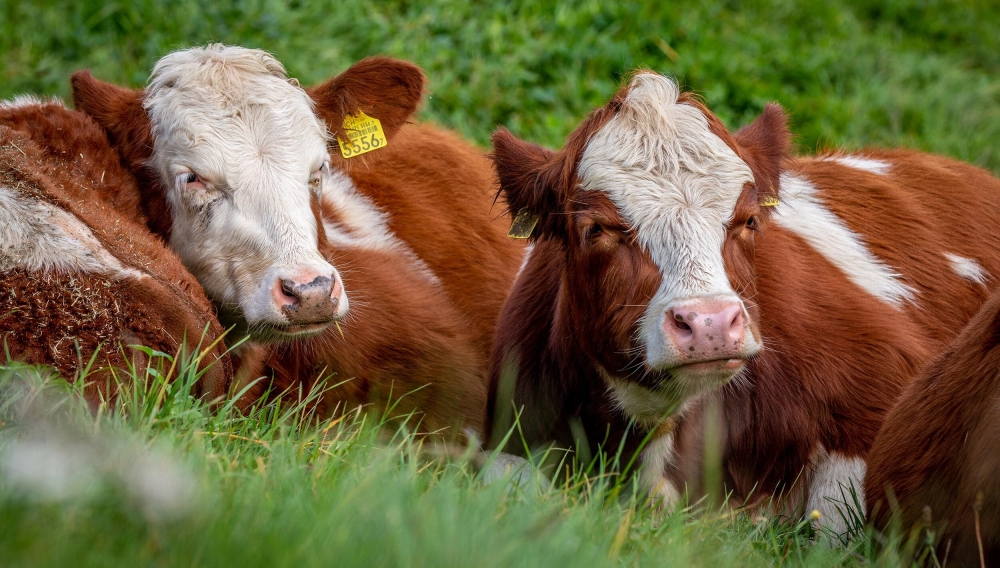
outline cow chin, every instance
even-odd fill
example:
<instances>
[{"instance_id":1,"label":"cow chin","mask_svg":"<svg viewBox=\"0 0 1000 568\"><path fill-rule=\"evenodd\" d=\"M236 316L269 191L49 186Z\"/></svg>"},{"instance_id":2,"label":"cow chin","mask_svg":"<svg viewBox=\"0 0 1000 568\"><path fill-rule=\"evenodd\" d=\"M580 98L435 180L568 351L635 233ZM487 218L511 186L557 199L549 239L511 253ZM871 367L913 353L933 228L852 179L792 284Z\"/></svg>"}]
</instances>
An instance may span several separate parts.
<instances>
[{"instance_id":1,"label":"cow chin","mask_svg":"<svg viewBox=\"0 0 1000 568\"><path fill-rule=\"evenodd\" d=\"M673 367L666 370L678 386L678 390L691 396L718 389L726 384L745 368L746 360L738 358L731 358L688 363Z\"/></svg>"},{"instance_id":2,"label":"cow chin","mask_svg":"<svg viewBox=\"0 0 1000 568\"><path fill-rule=\"evenodd\" d=\"M642 383L612 375L600 369L612 399L618 408L627 416L643 427L654 429L665 420L671 416L683 413L689 402L702 394L716 390L729 382L745 368L745 359L725 359L691 363L651 372L643 379Z\"/></svg>"}]
</instances>

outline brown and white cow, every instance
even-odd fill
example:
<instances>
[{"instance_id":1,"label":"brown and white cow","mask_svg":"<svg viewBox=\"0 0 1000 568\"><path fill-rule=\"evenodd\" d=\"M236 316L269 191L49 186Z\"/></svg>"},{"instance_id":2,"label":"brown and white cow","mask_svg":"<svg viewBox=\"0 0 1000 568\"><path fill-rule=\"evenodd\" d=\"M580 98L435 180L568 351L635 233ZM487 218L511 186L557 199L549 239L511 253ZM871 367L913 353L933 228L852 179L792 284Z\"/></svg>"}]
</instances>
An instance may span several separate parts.
<instances>
[{"instance_id":1,"label":"brown and white cow","mask_svg":"<svg viewBox=\"0 0 1000 568\"><path fill-rule=\"evenodd\" d=\"M647 434L652 438L641 452L646 485L669 502L683 491L693 425L690 419L709 392L721 406L723 477L737 499L755 505L777 495L778 506L837 515L827 497L841 498L841 484L861 488L867 453L885 414L910 377L961 328L987 296L987 286L1000 271L1000 182L981 170L948 159L907 151L873 151L792 158L784 113L771 104L757 120L734 135L692 95L681 92L673 79L642 71L605 106L590 114L558 153L518 140L503 128L492 138L501 191L513 211L525 210L538 218L530 254L502 311L491 366L491 436L496 443L520 412L520 430L508 449L551 442L570 447L585 436L586 446L634 454Z\"/></svg>"},{"instance_id":2,"label":"brown and white cow","mask_svg":"<svg viewBox=\"0 0 1000 568\"><path fill-rule=\"evenodd\" d=\"M933 531L938 541L939 558L951 565L980 566L980 540L986 567L1000 563L1000 293L995 293L951 345L908 386L889 413L870 450L865 487L869 517L876 526L885 529L896 514L903 529L924 528ZM931 526L923 526L929 518Z\"/></svg>"},{"instance_id":3,"label":"brown and white cow","mask_svg":"<svg viewBox=\"0 0 1000 568\"><path fill-rule=\"evenodd\" d=\"M407 124L423 99L424 76L417 66L388 58L367 58L327 82L304 91L272 56L260 51L218 45L176 52L159 61L146 91L124 89L97 81L84 71L73 77L75 104L101 123L140 182L153 229L168 238L213 298L225 308L224 315L257 339L283 339L245 349L241 378L251 379L263 371L281 388L312 384L322 374L339 385L322 400L326 411L364 403L383 408L394 403L394 414L421 413L424 429L470 426L479 431L485 414L487 360L496 318L522 258L524 246L505 237L507 224L493 213L492 165L482 153L451 133L426 125ZM287 318L297 299L277 294L284 269L293 274L297 265L301 272L330 274L338 327L328 325L333 318L319 318L290 332ZM360 112L379 120L388 144L350 159L342 157L335 136L346 139L345 118Z\"/></svg>"},{"instance_id":4,"label":"brown and white cow","mask_svg":"<svg viewBox=\"0 0 1000 568\"><path fill-rule=\"evenodd\" d=\"M130 366L144 363L144 356L128 347L138 344L174 355L184 346L189 354L203 348L203 364L207 367L197 389L212 400L225 394L233 372L220 337L222 332L203 289L178 260L142 223L138 191L132 176L124 170L101 128L84 114L66 109L59 101L41 102L28 96L0 104L0 340L11 357L30 363L52 365L71 381L94 358L84 394L91 403L116 394L114 376Z\"/></svg>"}]
</instances>

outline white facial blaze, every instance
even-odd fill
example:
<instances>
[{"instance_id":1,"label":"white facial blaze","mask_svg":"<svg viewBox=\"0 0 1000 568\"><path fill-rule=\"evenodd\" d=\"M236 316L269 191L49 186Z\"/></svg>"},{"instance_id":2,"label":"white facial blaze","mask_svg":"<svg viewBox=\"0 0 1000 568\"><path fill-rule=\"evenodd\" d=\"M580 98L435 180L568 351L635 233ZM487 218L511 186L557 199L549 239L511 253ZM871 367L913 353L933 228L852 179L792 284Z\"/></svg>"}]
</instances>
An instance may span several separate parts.
<instances>
[{"instance_id":1,"label":"white facial blaze","mask_svg":"<svg viewBox=\"0 0 1000 568\"><path fill-rule=\"evenodd\" d=\"M698 108L678 102L679 88L673 80L654 74L640 74L634 79L622 109L592 136L580 161L579 174L582 190L604 192L635 231L639 241L659 268L662 278L660 287L646 310L643 325L647 364L654 368L670 366L680 356L671 342L665 339L663 320L667 307L679 300L710 297L738 301L738 297L729 284L722 255L727 223L732 218L736 204L745 184L754 180L751 170L723 140L711 132L707 119ZM756 351L756 341L747 331L748 350Z\"/></svg>"},{"instance_id":2,"label":"white facial blaze","mask_svg":"<svg viewBox=\"0 0 1000 568\"><path fill-rule=\"evenodd\" d=\"M213 298L229 309L238 309L250 325L259 322L283 325L287 320L270 296L276 280L303 271L332 276L334 269L318 252L316 220L310 206L309 180L328 158L325 126L314 114L312 101L302 89L288 80L280 63L263 51L216 45L172 53L157 62L143 103L150 117L154 141L152 164L164 179L173 218L171 245ZM192 173L198 176L197 183L185 183L185 175Z\"/></svg>"}]
</instances>

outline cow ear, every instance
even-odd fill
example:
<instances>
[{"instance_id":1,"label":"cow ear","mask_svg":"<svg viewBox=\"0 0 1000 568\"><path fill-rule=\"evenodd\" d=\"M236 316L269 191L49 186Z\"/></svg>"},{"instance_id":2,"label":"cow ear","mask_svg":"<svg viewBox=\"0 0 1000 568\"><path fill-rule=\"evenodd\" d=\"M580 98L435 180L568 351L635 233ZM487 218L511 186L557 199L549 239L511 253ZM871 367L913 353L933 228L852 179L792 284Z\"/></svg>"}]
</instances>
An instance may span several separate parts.
<instances>
[{"instance_id":1,"label":"cow ear","mask_svg":"<svg viewBox=\"0 0 1000 568\"><path fill-rule=\"evenodd\" d=\"M502 126L492 136L493 151L491 155L495 165L499 183L499 196L505 200L512 216L523 214L532 216L538 220L530 236L537 238L540 234L547 233L557 236L565 234L565 216L561 214L565 204L565 197L562 190L562 167L556 153L540 146L520 140Z\"/></svg>"},{"instance_id":2,"label":"cow ear","mask_svg":"<svg viewBox=\"0 0 1000 568\"><path fill-rule=\"evenodd\" d=\"M143 105L143 90L128 89L94 79L89 70L82 70L73 74L71 79L74 107L92 117L104 130L121 157L124 164L133 172L139 172L146 166L153 148L150 122Z\"/></svg>"},{"instance_id":3,"label":"cow ear","mask_svg":"<svg viewBox=\"0 0 1000 568\"><path fill-rule=\"evenodd\" d=\"M735 139L753 171L758 189L758 198L763 203L769 198L774 199L779 198L781 163L791 152L791 136L787 124L787 117L780 105L769 102L760 116L735 134Z\"/></svg>"},{"instance_id":4,"label":"cow ear","mask_svg":"<svg viewBox=\"0 0 1000 568\"><path fill-rule=\"evenodd\" d=\"M322 84L307 89L307 93L314 100L317 112L332 133L346 139L343 122L346 117L360 112L379 120L387 139L392 137L397 130L411 118L421 103L424 92L425 78L420 68L413 64L387 57L369 57L355 64L339 75Z\"/></svg>"}]
</instances>

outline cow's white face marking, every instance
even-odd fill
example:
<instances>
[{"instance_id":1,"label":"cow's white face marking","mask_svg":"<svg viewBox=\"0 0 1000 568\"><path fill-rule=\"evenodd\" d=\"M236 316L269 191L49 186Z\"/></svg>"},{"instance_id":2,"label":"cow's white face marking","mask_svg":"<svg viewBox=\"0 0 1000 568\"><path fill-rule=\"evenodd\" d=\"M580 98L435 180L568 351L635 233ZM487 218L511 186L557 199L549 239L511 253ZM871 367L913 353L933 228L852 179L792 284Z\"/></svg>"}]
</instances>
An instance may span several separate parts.
<instances>
[{"instance_id":1,"label":"cow's white face marking","mask_svg":"<svg viewBox=\"0 0 1000 568\"><path fill-rule=\"evenodd\" d=\"M0 186L0 272L19 268L29 272L82 273L97 273L117 278L143 278L143 273L123 266L119 260L103 247L87 225L70 213L47 202L24 195L13 189Z\"/></svg>"},{"instance_id":2,"label":"cow's white face marking","mask_svg":"<svg viewBox=\"0 0 1000 568\"><path fill-rule=\"evenodd\" d=\"M867 247L861 236L853 232L846 224L827 208L815 186L805 178L790 174L781 174L782 199L772 218L778 225L798 235L846 276L855 284L877 298L897 308L915 299L915 290L901 281L901 275L871 252Z\"/></svg>"},{"instance_id":3,"label":"cow's white face marking","mask_svg":"<svg viewBox=\"0 0 1000 568\"><path fill-rule=\"evenodd\" d=\"M883 160L876 159L855 155L833 155L817 158L822 161L833 161L845 166L875 174L880 175L884 175L888 174L891 168L891 163Z\"/></svg>"},{"instance_id":4,"label":"cow's white face marking","mask_svg":"<svg viewBox=\"0 0 1000 568\"><path fill-rule=\"evenodd\" d=\"M178 51L163 58L156 65L143 103L150 118L154 142L151 164L164 179L173 220L170 244L208 292L224 309L241 313L248 323L287 324L288 320L270 296L275 281L298 269L336 277L334 269L318 252L316 220L310 206L311 190L319 192L329 180L326 127L313 112L313 103L303 90L288 80L280 63L265 52L222 45ZM347 310L346 296L341 298L337 315Z\"/></svg>"},{"instance_id":5,"label":"cow's white face marking","mask_svg":"<svg viewBox=\"0 0 1000 568\"><path fill-rule=\"evenodd\" d=\"M980 265L973 259L949 253L943 253L945 258L949 261L953 271L960 277L976 284L985 285L986 281L988 275Z\"/></svg>"},{"instance_id":6,"label":"cow's white face marking","mask_svg":"<svg viewBox=\"0 0 1000 568\"><path fill-rule=\"evenodd\" d=\"M836 452L828 452L821 444L814 452L809 464L809 493L806 505L806 515L816 509L821 515L819 523L825 528L839 535L846 533L851 526L850 522L852 513L863 519L865 510L865 497L863 483L867 468L865 460L859 457L846 457ZM855 506L854 496L856 496L860 509ZM854 497L851 492L853 488Z\"/></svg>"},{"instance_id":7,"label":"cow's white face marking","mask_svg":"<svg viewBox=\"0 0 1000 568\"><path fill-rule=\"evenodd\" d=\"M638 240L661 271L661 285L646 309L641 328L647 365L655 369L670 368L682 357L674 343L667 340L663 326L668 306L679 300L712 298L740 302L729 282L721 255L727 226L746 183L754 181L752 171L725 142L711 131L706 117L697 107L678 102L679 88L673 80L654 74L640 74L635 77L622 109L593 135L584 152L579 165L580 186L583 190L604 192L637 234ZM750 319L744 309L745 340L742 351L749 355L758 351L760 346L750 329Z\"/></svg>"}]
</instances>

